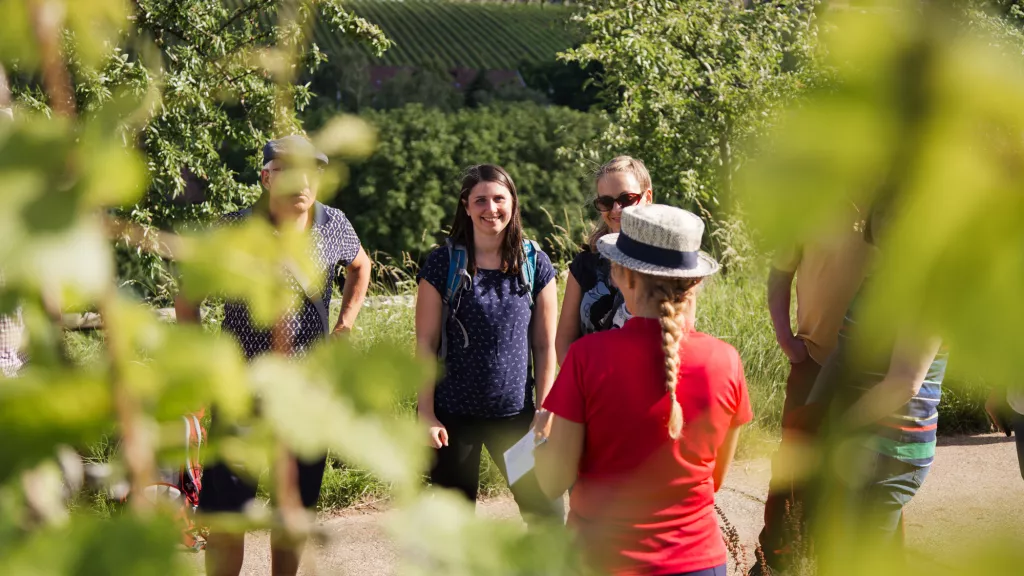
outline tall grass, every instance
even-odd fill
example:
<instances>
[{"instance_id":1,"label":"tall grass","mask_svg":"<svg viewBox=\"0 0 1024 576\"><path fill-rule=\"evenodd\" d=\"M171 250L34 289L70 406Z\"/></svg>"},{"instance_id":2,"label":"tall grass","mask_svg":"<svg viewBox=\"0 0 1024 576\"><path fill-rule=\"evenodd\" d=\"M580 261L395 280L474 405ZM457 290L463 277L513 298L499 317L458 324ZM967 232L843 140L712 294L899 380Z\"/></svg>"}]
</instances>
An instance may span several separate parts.
<instances>
[{"instance_id":1,"label":"tall grass","mask_svg":"<svg viewBox=\"0 0 1024 576\"><path fill-rule=\"evenodd\" d=\"M726 341L737 349L742 359L755 419L745 431L738 451L742 458L763 455L774 448L780 425L789 365L777 345L767 310L766 291L763 279L765 274L744 270L733 274L708 278L698 296L696 329Z\"/></svg>"}]
</instances>

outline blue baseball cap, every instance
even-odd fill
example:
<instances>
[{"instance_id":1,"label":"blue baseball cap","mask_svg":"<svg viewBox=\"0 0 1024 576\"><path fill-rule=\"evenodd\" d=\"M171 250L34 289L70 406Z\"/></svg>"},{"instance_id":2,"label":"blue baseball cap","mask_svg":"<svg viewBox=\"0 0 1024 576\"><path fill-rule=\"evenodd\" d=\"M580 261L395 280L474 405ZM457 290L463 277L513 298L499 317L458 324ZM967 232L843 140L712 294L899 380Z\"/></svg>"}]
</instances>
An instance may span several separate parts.
<instances>
[{"instance_id":1,"label":"blue baseball cap","mask_svg":"<svg viewBox=\"0 0 1024 576\"><path fill-rule=\"evenodd\" d=\"M291 135L267 142L263 149L263 164L265 165L271 161L280 158L314 159L322 165L328 165L328 157L322 152L307 138L301 135Z\"/></svg>"}]
</instances>

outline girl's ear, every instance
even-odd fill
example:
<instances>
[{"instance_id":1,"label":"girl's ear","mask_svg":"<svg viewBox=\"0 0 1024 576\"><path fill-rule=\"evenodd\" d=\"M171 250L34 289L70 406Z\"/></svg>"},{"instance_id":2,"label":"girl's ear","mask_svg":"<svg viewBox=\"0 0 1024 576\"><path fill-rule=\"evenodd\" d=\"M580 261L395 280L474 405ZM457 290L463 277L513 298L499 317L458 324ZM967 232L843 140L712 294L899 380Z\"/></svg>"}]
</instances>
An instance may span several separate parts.
<instances>
[{"instance_id":1,"label":"girl's ear","mask_svg":"<svg viewBox=\"0 0 1024 576\"><path fill-rule=\"evenodd\" d=\"M627 282L627 286L632 290L636 289L638 281L638 276L636 272L628 268L623 267L623 271Z\"/></svg>"},{"instance_id":2,"label":"girl's ear","mask_svg":"<svg viewBox=\"0 0 1024 576\"><path fill-rule=\"evenodd\" d=\"M653 204L653 192L651 188L648 188L643 194L643 204Z\"/></svg>"}]
</instances>

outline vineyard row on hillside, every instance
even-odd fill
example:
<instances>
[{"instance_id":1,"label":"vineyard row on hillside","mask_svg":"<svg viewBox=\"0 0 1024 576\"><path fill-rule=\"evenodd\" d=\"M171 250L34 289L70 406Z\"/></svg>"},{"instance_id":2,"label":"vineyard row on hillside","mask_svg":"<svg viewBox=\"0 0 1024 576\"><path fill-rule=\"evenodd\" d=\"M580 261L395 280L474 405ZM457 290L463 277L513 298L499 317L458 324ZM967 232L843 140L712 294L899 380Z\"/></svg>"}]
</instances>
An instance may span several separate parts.
<instances>
[{"instance_id":1,"label":"vineyard row on hillside","mask_svg":"<svg viewBox=\"0 0 1024 576\"><path fill-rule=\"evenodd\" d=\"M349 9L382 28L394 45L381 59L372 59L378 64L394 66L422 66L463 67L479 69L514 69L523 62L537 63L554 60L556 54L572 46L575 39L570 29L571 8L551 5L483 4L436 1L357 0L346 4ZM323 24L319 24L316 33L317 42L327 54L338 54L351 44ZM357 47L368 55L370 51L364 47Z\"/></svg>"}]
</instances>

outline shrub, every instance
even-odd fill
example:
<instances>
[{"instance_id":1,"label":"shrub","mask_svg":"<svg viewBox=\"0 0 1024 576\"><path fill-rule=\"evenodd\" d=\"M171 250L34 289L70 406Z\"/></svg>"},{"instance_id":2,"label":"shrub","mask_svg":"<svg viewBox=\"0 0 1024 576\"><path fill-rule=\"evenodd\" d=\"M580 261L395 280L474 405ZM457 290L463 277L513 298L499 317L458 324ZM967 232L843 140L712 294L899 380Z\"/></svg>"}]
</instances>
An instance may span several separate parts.
<instances>
[{"instance_id":1,"label":"shrub","mask_svg":"<svg viewBox=\"0 0 1024 576\"><path fill-rule=\"evenodd\" d=\"M578 148L601 133L607 123L604 116L555 107L544 107L531 103L502 104L447 113L413 104L394 110L365 112L362 116L379 129L377 152L368 160L353 167L349 184L335 197L334 204L348 215L368 251L379 251L396 256L407 250L417 257L434 244L451 221L456 204L461 173L467 166L480 163L497 163L509 170L519 190L524 226L530 236L541 240L555 233L555 226L545 211L562 215L564 207L577 214L592 192L588 175L557 153L560 148Z\"/></svg>"}]
</instances>

